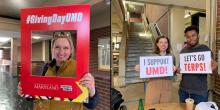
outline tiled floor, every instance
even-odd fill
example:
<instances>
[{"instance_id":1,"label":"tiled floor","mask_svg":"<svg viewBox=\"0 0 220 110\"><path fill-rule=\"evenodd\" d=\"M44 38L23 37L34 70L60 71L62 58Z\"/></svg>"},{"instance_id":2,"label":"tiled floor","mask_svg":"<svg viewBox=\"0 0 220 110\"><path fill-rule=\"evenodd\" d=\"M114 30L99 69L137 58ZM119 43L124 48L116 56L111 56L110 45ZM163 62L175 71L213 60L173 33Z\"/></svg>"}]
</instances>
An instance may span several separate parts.
<instances>
[{"instance_id":1,"label":"tiled floor","mask_svg":"<svg viewBox=\"0 0 220 110\"><path fill-rule=\"evenodd\" d=\"M10 73L6 72L0 72L0 110L32 110L32 103L31 101L27 101L17 95L17 82L18 82L16 77L12 77ZM137 83L139 84L134 84L128 85L124 87L116 87L116 89L120 91L122 94L125 101L125 102L120 105L127 105L125 106L129 109L127 110L137 110L138 105L138 101L140 98L144 99L144 83ZM177 82L173 82L173 91L172 102L178 102L178 96L179 80L175 81Z\"/></svg>"},{"instance_id":2,"label":"tiled floor","mask_svg":"<svg viewBox=\"0 0 220 110\"><path fill-rule=\"evenodd\" d=\"M137 110L138 106L138 99L140 98L144 99L144 83L139 83L137 84L132 84L125 87L117 88L116 89L120 91L122 93L123 97L123 99L126 101L120 105L126 105L127 109L130 110ZM173 89L172 94L173 92L172 101L173 102L178 102L179 98L178 97L178 92L179 82L174 82L173 85Z\"/></svg>"},{"instance_id":3,"label":"tiled floor","mask_svg":"<svg viewBox=\"0 0 220 110\"><path fill-rule=\"evenodd\" d=\"M22 98L20 98L17 94L17 82L18 82L16 77L13 77L9 74L11 73L5 72L0 72L0 110L32 110L32 103L31 101L27 101Z\"/></svg>"},{"instance_id":4,"label":"tiled floor","mask_svg":"<svg viewBox=\"0 0 220 110\"><path fill-rule=\"evenodd\" d=\"M138 106L138 100L139 98L143 98L144 100L144 83L141 83L128 85L124 87L118 87L117 85L118 81L116 76L114 79L116 86L115 88L120 91L123 96L123 98L125 101L120 105L126 105L127 109L130 110L137 110ZM172 97L172 101L170 102L179 102L178 89L179 91L179 84L181 79L181 75L177 75L177 77L175 77L175 81L171 84L173 84L172 94L173 92ZM211 77L209 75L208 78L208 82L209 88L210 90L212 86L211 85L211 80L214 80L209 78ZM209 94L209 100L212 101L212 94Z\"/></svg>"},{"instance_id":5,"label":"tiled floor","mask_svg":"<svg viewBox=\"0 0 220 110\"><path fill-rule=\"evenodd\" d=\"M124 101L125 99L124 103L120 104L122 105L126 105L127 109L130 110L137 110L138 108L137 109L138 105L138 102L139 98L145 99L144 98L144 83L140 83L136 84L132 84L125 87L119 88L115 88L120 91L123 96ZM143 101L144 103L144 100Z\"/></svg>"},{"instance_id":6,"label":"tiled floor","mask_svg":"<svg viewBox=\"0 0 220 110\"><path fill-rule=\"evenodd\" d=\"M126 105L127 109L130 110L137 110L138 106L138 101L140 98L144 99L144 83L139 83L135 84L131 84L124 87L120 87L116 86L115 88L120 91L123 96L123 98L125 101L120 105ZM179 84L180 79L176 79L175 83L174 81L173 83L173 87L172 92L173 94L172 98L172 102L178 102L179 100L178 94ZM114 78L114 80L117 84L117 78ZM144 103L144 100L143 101Z\"/></svg>"}]
</instances>

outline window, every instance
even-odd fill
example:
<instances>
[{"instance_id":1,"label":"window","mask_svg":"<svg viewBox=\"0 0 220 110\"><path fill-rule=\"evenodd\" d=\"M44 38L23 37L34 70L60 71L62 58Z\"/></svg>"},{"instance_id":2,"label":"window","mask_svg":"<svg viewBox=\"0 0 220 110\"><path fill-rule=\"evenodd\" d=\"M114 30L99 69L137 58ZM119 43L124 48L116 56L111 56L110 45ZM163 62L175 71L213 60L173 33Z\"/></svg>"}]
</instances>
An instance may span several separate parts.
<instances>
[{"instance_id":1,"label":"window","mask_svg":"<svg viewBox=\"0 0 220 110\"><path fill-rule=\"evenodd\" d=\"M98 41L98 68L99 70L103 70L110 71L110 38L100 38Z\"/></svg>"}]
</instances>

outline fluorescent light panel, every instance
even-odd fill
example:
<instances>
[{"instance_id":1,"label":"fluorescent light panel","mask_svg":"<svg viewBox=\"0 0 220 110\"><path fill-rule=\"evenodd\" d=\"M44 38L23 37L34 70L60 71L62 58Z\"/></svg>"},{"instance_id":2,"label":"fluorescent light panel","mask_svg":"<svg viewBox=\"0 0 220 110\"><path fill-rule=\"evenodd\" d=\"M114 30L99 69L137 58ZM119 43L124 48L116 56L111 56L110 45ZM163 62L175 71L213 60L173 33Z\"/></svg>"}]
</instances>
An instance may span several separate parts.
<instances>
[{"instance_id":1,"label":"fluorescent light panel","mask_svg":"<svg viewBox=\"0 0 220 110\"><path fill-rule=\"evenodd\" d=\"M41 38L40 36L34 36L31 38L36 39L37 39L37 40Z\"/></svg>"},{"instance_id":2,"label":"fluorescent light panel","mask_svg":"<svg viewBox=\"0 0 220 110\"><path fill-rule=\"evenodd\" d=\"M0 37L0 42L5 43L3 42L7 42L11 39L8 37Z\"/></svg>"}]
</instances>

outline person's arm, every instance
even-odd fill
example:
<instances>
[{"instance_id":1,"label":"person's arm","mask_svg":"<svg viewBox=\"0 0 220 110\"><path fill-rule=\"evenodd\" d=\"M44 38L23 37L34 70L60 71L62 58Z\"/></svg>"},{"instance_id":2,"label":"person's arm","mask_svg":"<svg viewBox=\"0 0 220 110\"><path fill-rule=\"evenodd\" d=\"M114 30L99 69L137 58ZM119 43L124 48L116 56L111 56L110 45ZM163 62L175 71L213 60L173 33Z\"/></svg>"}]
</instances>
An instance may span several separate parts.
<instances>
[{"instance_id":1,"label":"person's arm","mask_svg":"<svg viewBox=\"0 0 220 110\"><path fill-rule=\"evenodd\" d=\"M211 62L211 64L212 74L209 75L212 75L215 74L213 75L217 74L218 70L217 68L218 66L217 62L214 60L214 55L212 51L210 49L211 53L211 59L212 57Z\"/></svg>"},{"instance_id":2,"label":"person's arm","mask_svg":"<svg viewBox=\"0 0 220 110\"><path fill-rule=\"evenodd\" d=\"M85 104L87 103L84 104L86 107L92 109L90 108L95 108L95 107L98 103L98 95L97 91L95 87L95 82L94 78L91 73L88 73L84 75L80 80L80 84L88 88L89 92L89 103Z\"/></svg>"},{"instance_id":3,"label":"person's arm","mask_svg":"<svg viewBox=\"0 0 220 110\"><path fill-rule=\"evenodd\" d=\"M176 59L174 55L172 55L173 61L173 71L174 75L176 75L178 67L176 67Z\"/></svg>"},{"instance_id":4,"label":"person's arm","mask_svg":"<svg viewBox=\"0 0 220 110\"><path fill-rule=\"evenodd\" d=\"M90 109L93 109L97 106L99 98L99 93L98 95L97 88L95 94L93 97L89 97L89 99L88 103L84 103L84 106Z\"/></svg>"},{"instance_id":5,"label":"person's arm","mask_svg":"<svg viewBox=\"0 0 220 110\"><path fill-rule=\"evenodd\" d=\"M218 65L216 61L212 59L211 62L212 73L215 74L217 74L218 70Z\"/></svg>"},{"instance_id":6,"label":"person's arm","mask_svg":"<svg viewBox=\"0 0 220 110\"><path fill-rule=\"evenodd\" d=\"M140 65L138 63L137 66L136 64L134 68L135 70L135 71L139 72L140 70Z\"/></svg>"}]
</instances>

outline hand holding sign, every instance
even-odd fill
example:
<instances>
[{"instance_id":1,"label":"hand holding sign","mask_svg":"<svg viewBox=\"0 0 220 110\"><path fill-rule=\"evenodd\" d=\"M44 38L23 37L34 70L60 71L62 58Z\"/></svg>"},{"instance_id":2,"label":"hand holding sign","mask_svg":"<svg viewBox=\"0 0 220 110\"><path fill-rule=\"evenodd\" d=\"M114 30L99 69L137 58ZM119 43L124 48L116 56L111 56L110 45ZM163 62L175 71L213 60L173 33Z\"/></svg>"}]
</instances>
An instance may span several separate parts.
<instances>
[{"instance_id":1,"label":"hand holding sign","mask_svg":"<svg viewBox=\"0 0 220 110\"><path fill-rule=\"evenodd\" d=\"M139 65L135 65L135 68L134 66L135 71L140 71L140 65L138 64Z\"/></svg>"},{"instance_id":2,"label":"hand holding sign","mask_svg":"<svg viewBox=\"0 0 220 110\"><path fill-rule=\"evenodd\" d=\"M140 57L140 78L147 78L160 77L173 76L173 69L176 69L174 68L173 67L173 60L172 56L150 56L146 57Z\"/></svg>"},{"instance_id":3,"label":"hand holding sign","mask_svg":"<svg viewBox=\"0 0 220 110\"><path fill-rule=\"evenodd\" d=\"M175 72L175 74L178 68L177 67L173 65L173 72Z\"/></svg>"},{"instance_id":4,"label":"hand holding sign","mask_svg":"<svg viewBox=\"0 0 220 110\"><path fill-rule=\"evenodd\" d=\"M84 75L80 80L80 84L88 88L89 89L89 93L90 97L93 97L95 94L95 82L94 77L90 74L92 73L88 73Z\"/></svg>"},{"instance_id":5,"label":"hand holding sign","mask_svg":"<svg viewBox=\"0 0 220 110\"><path fill-rule=\"evenodd\" d=\"M212 59L211 61L211 65L212 71L215 75L217 72L217 67L218 65L216 61Z\"/></svg>"},{"instance_id":6,"label":"hand holding sign","mask_svg":"<svg viewBox=\"0 0 220 110\"><path fill-rule=\"evenodd\" d=\"M188 53L180 54L180 72L183 73L198 73L196 74L205 73L212 73L211 62L211 53L210 51L206 51L204 52L200 52Z\"/></svg>"}]
</instances>

